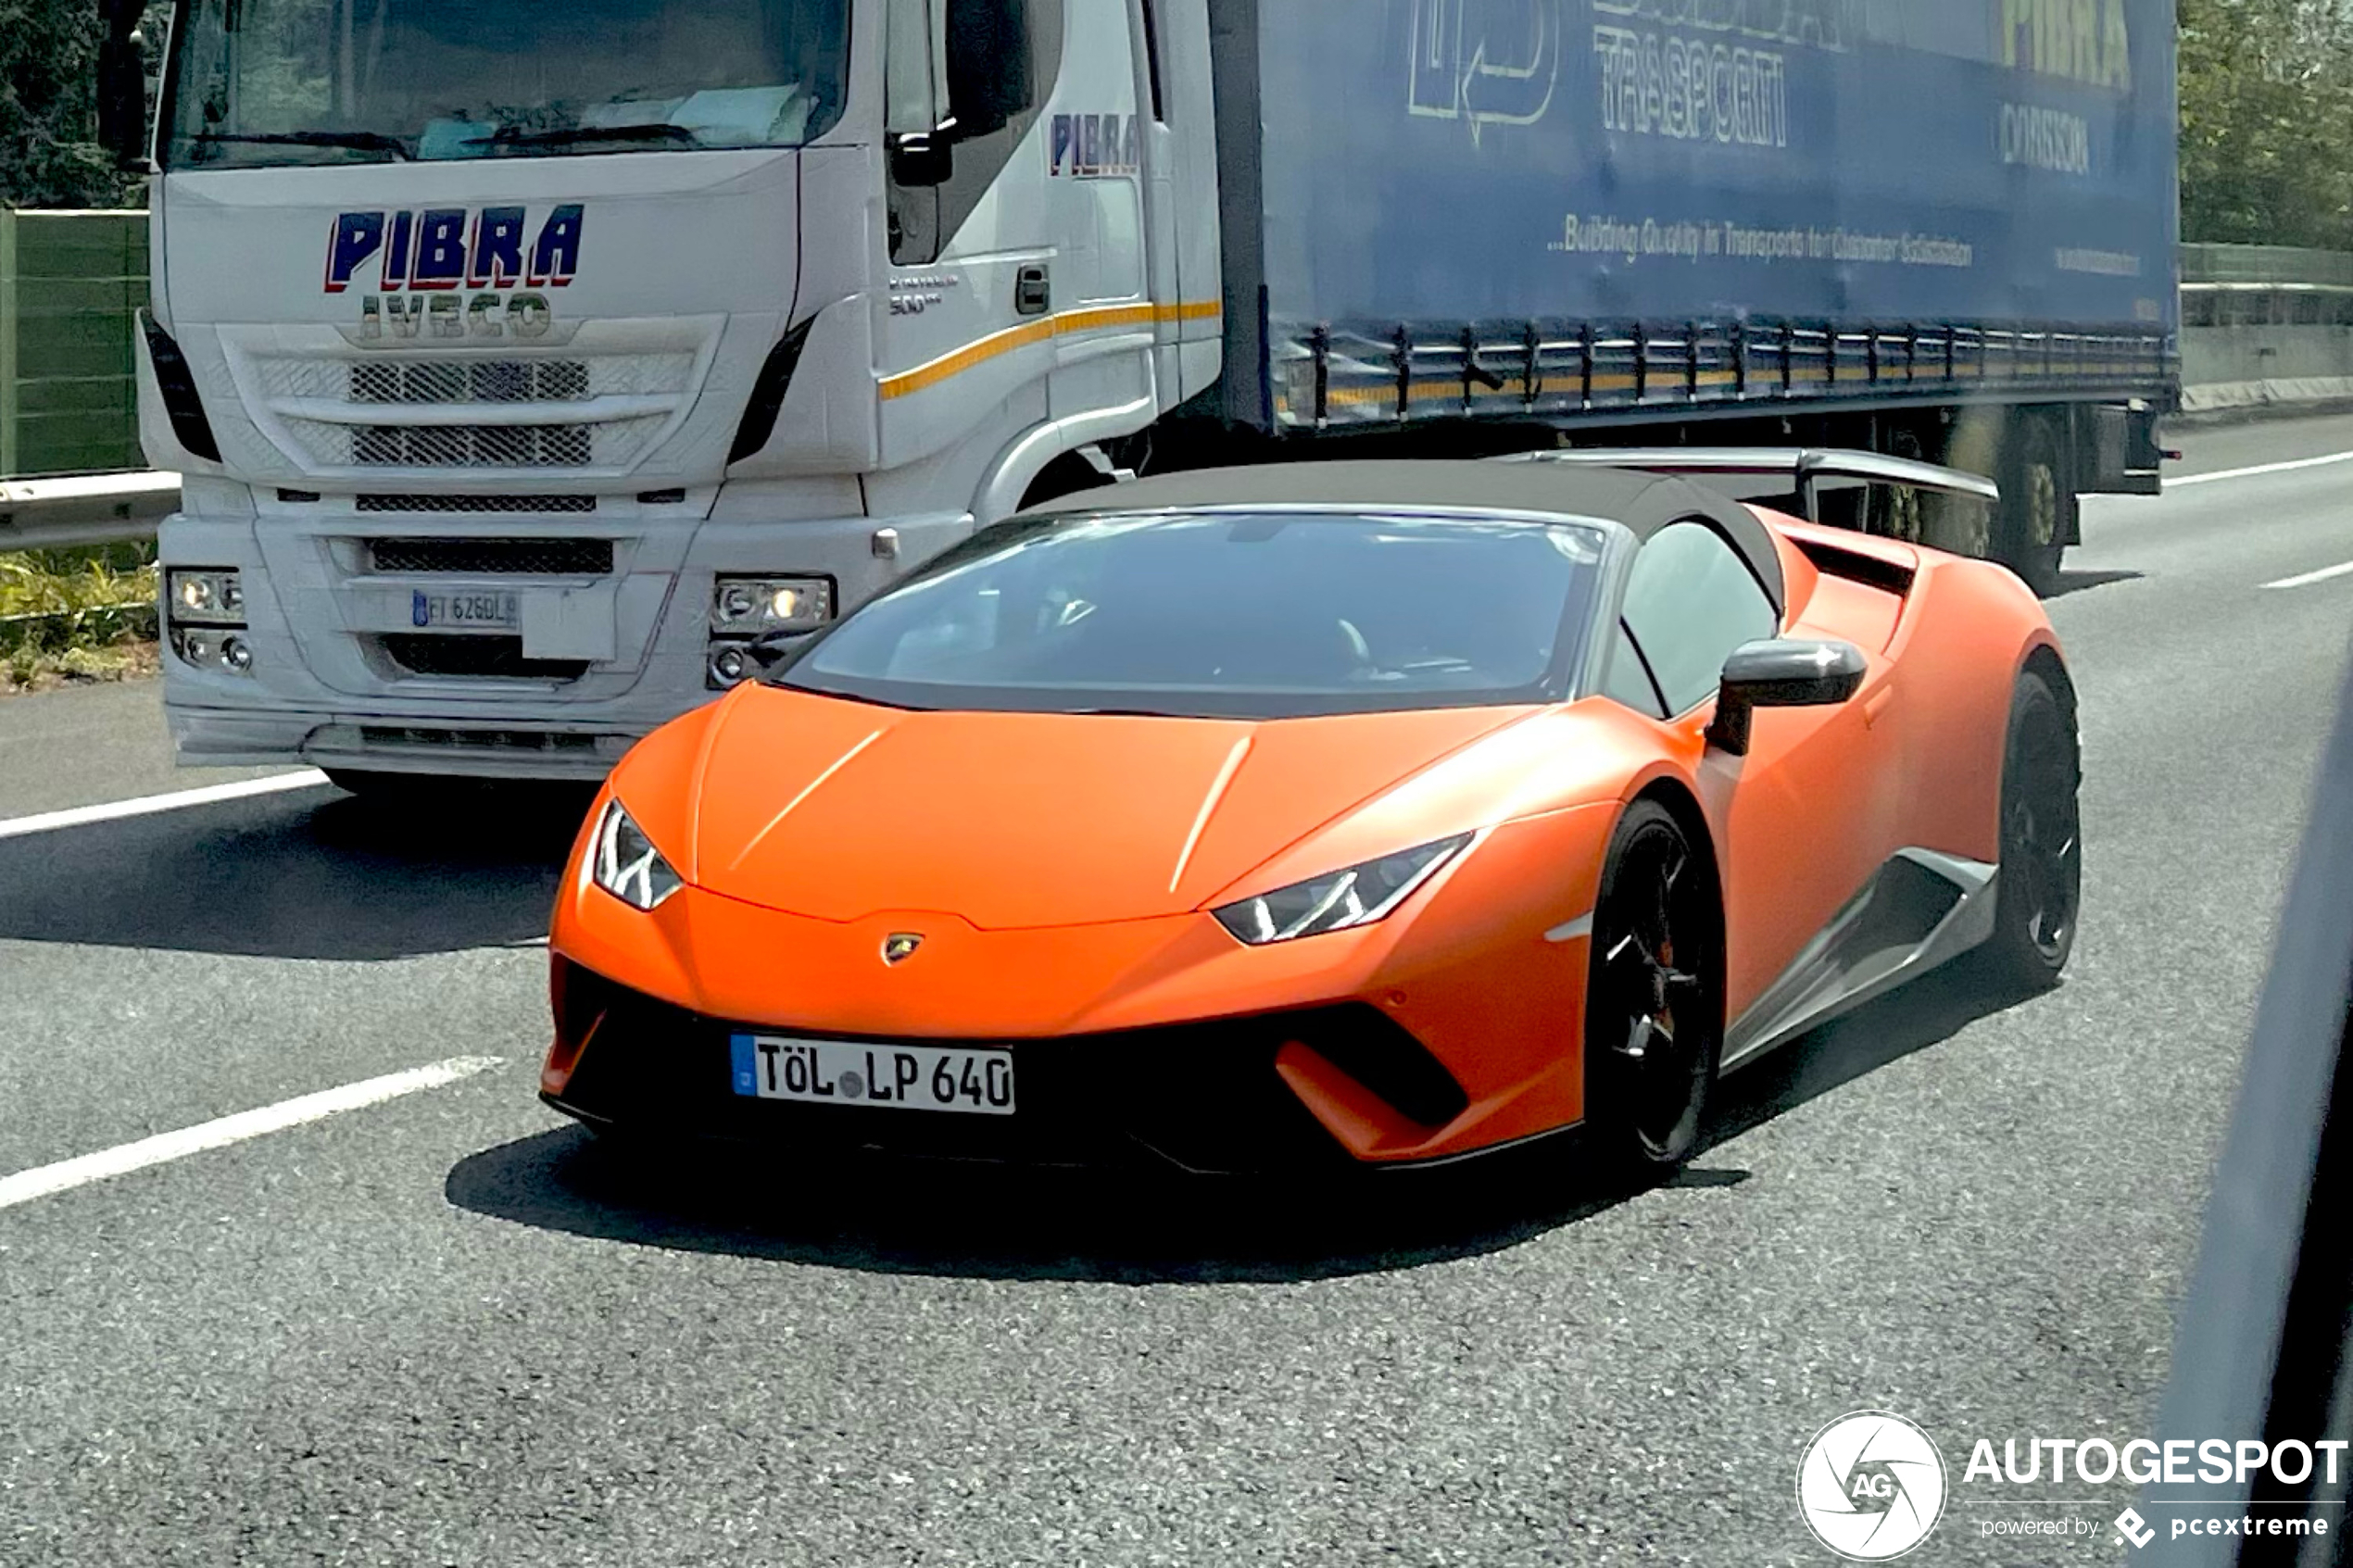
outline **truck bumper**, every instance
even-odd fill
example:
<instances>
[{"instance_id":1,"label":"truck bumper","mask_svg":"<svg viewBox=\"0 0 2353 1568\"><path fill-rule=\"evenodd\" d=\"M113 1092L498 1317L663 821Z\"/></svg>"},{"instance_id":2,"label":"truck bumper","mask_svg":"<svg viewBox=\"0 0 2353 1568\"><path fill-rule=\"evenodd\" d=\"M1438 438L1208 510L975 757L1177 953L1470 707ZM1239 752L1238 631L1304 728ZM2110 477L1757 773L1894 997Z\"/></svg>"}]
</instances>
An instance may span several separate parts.
<instances>
[{"instance_id":1,"label":"truck bumper","mask_svg":"<svg viewBox=\"0 0 2353 1568\"><path fill-rule=\"evenodd\" d=\"M163 568L239 571L245 623L233 631L251 657L246 671L184 656L168 623L163 656L165 717L182 765L303 763L355 771L513 778L597 779L652 729L721 694L707 676L714 646L710 616L715 577L733 574L819 577L831 583L837 613L970 530L966 517L853 518L768 523L621 520L598 529L570 519L216 518L182 513L167 519L157 535ZM510 593L564 601L557 658L516 636L510 659L465 659L426 673L416 665L418 637L402 618L413 593ZM384 565L374 546L386 540L459 546L486 540L610 544L610 571L525 573L420 570ZM881 526L897 530L898 556L877 557L874 535ZM544 619L524 606L524 631Z\"/></svg>"}]
</instances>

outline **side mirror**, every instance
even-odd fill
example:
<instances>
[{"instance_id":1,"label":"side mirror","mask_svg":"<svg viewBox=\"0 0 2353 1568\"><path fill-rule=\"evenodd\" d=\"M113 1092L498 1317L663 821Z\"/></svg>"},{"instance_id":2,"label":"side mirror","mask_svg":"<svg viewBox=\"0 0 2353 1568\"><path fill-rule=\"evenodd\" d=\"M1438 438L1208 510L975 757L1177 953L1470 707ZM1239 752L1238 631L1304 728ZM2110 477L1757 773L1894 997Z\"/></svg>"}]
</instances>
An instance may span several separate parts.
<instances>
[{"instance_id":1,"label":"side mirror","mask_svg":"<svg viewBox=\"0 0 2353 1568\"><path fill-rule=\"evenodd\" d=\"M1858 690L1868 667L1864 654L1852 644L1835 640L1774 639L1746 643L1731 652L1723 668L1717 711L1706 734L1710 744L1732 755L1744 755L1749 747L1754 709L1762 707L1829 706L1843 703Z\"/></svg>"},{"instance_id":2,"label":"side mirror","mask_svg":"<svg viewBox=\"0 0 2353 1568\"><path fill-rule=\"evenodd\" d=\"M116 17L108 16L109 29L98 47L94 82L99 142L121 168L142 166L146 156L146 108L145 64L135 36L130 30L115 32ZM136 20L135 8L129 19Z\"/></svg>"},{"instance_id":3,"label":"side mirror","mask_svg":"<svg viewBox=\"0 0 2353 1568\"><path fill-rule=\"evenodd\" d=\"M953 153L950 139L954 127L950 125L931 132L899 132L888 137L887 149L890 180L904 190L933 187L946 183L952 175Z\"/></svg>"}]
</instances>

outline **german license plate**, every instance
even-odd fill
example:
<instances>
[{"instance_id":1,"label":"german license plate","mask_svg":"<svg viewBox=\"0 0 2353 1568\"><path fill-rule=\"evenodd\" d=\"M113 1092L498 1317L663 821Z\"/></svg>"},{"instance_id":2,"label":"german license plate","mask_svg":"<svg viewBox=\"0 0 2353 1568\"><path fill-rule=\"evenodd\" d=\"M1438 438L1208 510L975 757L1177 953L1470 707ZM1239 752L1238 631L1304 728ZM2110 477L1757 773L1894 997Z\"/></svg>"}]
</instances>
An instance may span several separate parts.
<instances>
[{"instance_id":1,"label":"german license plate","mask_svg":"<svg viewBox=\"0 0 2353 1568\"><path fill-rule=\"evenodd\" d=\"M512 592L481 591L432 592L418 590L411 594L411 621L414 627L473 627L512 630L520 628L520 595Z\"/></svg>"},{"instance_id":2,"label":"german license plate","mask_svg":"<svg viewBox=\"0 0 2353 1568\"><path fill-rule=\"evenodd\" d=\"M744 1034L731 1036L733 1087L737 1096L868 1108L1010 1116L1015 1111L1013 1054L1004 1050L842 1043Z\"/></svg>"}]
</instances>

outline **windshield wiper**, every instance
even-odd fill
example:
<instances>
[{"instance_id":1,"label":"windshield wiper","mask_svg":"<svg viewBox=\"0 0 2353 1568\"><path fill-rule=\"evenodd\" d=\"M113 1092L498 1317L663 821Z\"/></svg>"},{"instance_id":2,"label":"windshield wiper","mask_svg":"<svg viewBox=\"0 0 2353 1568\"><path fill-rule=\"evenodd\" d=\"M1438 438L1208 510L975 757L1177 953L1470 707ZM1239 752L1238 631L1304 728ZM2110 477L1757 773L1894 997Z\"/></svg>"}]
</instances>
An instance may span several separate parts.
<instances>
[{"instance_id":1,"label":"windshield wiper","mask_svg":"<svg viewBox=\"0 0 2353 1568\"><path fill-rule=\"evenodd\" d=\"M505 126L486 137L468 138L464 144L535 147L554 146L602 141L666 142L687 145L699 145L699 138L687 127L661 122L607 127L577 127L564 130L533 131L515 126Z\"/></svg>"},{"instance_id":2,"label":"windshield wiper","mask_svg":"<svg viewBox=\"0 0 2353 1568\"><path fill-rule=\"evenodd\" d=\"M396 137L375 132L301 131L278 133L233 133L198 132L190 139L198 143L300 145L391 153L403 161L414 161L408 145Z\"/></svg>"}]
</instances>

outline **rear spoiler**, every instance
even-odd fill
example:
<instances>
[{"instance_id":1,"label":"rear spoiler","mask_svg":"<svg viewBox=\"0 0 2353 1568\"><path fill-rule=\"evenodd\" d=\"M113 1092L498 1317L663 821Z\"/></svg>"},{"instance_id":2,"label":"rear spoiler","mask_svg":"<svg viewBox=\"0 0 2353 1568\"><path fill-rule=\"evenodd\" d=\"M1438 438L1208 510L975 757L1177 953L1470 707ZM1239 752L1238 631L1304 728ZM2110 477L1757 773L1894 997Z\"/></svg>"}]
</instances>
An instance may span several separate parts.
<instances>
[{"instance_id":1,"label":"rear spoiler","mask_svg":"<svg viewBox=\"0 0 2353 1568\"><path fill-rule=\"evenodd\" d=\"M1999 486L1984 477L1920 461L1849 449L1711 447L1663 447L1659 448L1571 448L1516 454L1497 460L1553 462L1646 471L1707 482L1712 479L1773 478L1788 480L1798 501L1800 514L1809 521L1818 521L1818 493L1829 483L1898 485L1973 498L1989 503L1999 501ZM1710 486L1734 493L1734 499L1749 498L1736 486Z\"/></svg>"}]
</instances>

